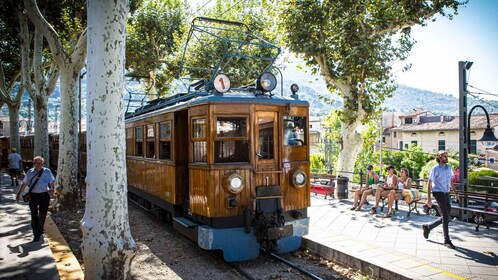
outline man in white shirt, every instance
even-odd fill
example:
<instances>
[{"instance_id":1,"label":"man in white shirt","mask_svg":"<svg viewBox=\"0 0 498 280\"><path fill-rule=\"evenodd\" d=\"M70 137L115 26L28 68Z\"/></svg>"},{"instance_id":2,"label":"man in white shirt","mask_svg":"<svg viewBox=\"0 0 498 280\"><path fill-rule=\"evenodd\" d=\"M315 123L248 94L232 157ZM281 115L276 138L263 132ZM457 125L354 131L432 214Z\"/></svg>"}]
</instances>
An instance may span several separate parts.
<instances>
[{"instance_id":1,"label":"man in white shirt","mask_svg":"<svg viewBox=\"0 0 498 280\"><path fill-rule=\"evenodd\" d=\"M20 167L21 160L22 160L20 155L16 152L16 148L12 148L11 152L8 157L9 163L9 171L11 178L11 185L14 186L14 181L15 185L19 185L18 182L18 175ZM15 181L14 180L15 177Z\"/></svg>"}]
</instances>

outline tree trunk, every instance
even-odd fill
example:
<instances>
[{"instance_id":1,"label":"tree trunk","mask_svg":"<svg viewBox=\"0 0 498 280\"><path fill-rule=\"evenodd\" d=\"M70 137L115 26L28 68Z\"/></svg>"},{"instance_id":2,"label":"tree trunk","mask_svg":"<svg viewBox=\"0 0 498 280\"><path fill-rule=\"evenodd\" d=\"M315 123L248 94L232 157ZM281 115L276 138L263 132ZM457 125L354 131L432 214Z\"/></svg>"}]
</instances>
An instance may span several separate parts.
<instances>
[{"instance_id":1,"label":"tree trunk","mask_svg":"<svg viewBox=\"0 0 498 280\"><path fill-rule=\"evenodd\" d=\"M72 77L79 77L79 73L74 71L70 68L62 68L60 71L61 91L60 124L59 147L57 178L57 186L63 188L62 198L61 200L64 205L73 205L78 202L78 189L79 191L78 176L78 113L79 104L78 97L78 93L79 83Z\"/></svg>"},{"instance_id":2,"label":"tree trunk","mask_svg":"<svg viewBox=\"0 0 498 280\"><path fill-rule=\"evenodd\" d=\"M338 160L337 175L340 175L344 177L348 177L350 182L353 178L352 172L354 168L356 158L362 149L363 141L361 134L357 130L362 124L358 119L350 123L343 123L341 130L341 147L342 151L340 152Z\"/></svg>"},{"instance_id":3,"label":"tree trunk","mask_svg":"<svg viewBox=\"0 0 498 280\"><path fill-rule=\"evenodd\" d=\"M48 129L48 111L47 107L48 95L44 93L34 95L35 100L34 101L34 126L35 130L34 145L34 156L42 156L45 160L45 166L49 168L50 166L49 144Z\"/></svg>"},{"instance_id":4,"label":"tree trunk","mask_svg":"<svg viewBox=\"0 0 498 280\"><path fill-rule=\"evenodd\" d=\"M9 106L9 111L10 133L10 146L11 148L15 148L19 151L20 151L20 147L19 126L19 120L20 102L16 104L13 104L13 106Z\"/></svg>"},{"instance_id":5,"label":"tree trunk","mask_svg":"<svg viewBox=\"0 0 498 280\"><path fill-rule=\"evenodd\" d=\"M128 5L127 0L106 1L88 0L88 55L87 134L87 195L85 213L81 223L83 234L82 248L85 266L85 279L131 279L130 270L130 264L135 254L136 245L131 235L128 217L126 163L125 151L124 96L125 30Z\"/></svg>"}]
</instances>

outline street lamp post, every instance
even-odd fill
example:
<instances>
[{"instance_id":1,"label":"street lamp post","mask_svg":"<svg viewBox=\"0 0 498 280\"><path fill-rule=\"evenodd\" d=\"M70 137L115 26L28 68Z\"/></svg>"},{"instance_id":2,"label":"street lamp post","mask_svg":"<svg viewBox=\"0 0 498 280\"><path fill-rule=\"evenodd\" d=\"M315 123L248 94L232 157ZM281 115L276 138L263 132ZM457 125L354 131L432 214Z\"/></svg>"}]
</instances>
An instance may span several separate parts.
<instances>
[{"instance_id":1,"label":"street lamp post","mask_svg":"<svg viewBox=\"0 0 498 280\"><path fill-rule=\"evenodd\" d=\"M486 128L482 138L478 140L486 148L493 147L498 140L495 136L491 127L488 113L482 105L474 105L467 116L467 72L471 67L473 63L465 61L459 61L459 108L460 116L459 114L460 127L459 134L460 138L459 145L459 184L463 187L463 191L468 191L468 155L471 149L470 128L470 118L474 109L481 108L485 113L487 120L487 128ZM467 211L460 211L460 219L466 221L467 221ZM463 206L468 208L468 201L465 196L463 199Z\"/></svg>"}]
</instances>

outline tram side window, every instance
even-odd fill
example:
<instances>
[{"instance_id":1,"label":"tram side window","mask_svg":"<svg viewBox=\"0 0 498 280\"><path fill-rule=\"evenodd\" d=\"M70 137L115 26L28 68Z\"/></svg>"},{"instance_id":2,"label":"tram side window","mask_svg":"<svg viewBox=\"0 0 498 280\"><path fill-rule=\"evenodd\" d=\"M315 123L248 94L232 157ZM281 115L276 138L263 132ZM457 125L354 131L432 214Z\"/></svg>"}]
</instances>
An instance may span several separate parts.
<instances>
[{"instance_id":1,"label":"tram side window","mask_svg":"<svg viewBox=\"0 0 498 280\"><path fill-rule=\"evenodd\" d=\"M259 130L259 144L258 155L260 159L274 159L274 122L273 118L258 118Z\"/></svg>"},{"instance_id":2,"label":"tram side window","mask_svg":"<svg viewBox=\"0 0 498 280\"><path fill-rule=\"evenodd\" d=\"M207 152L206 129L206 118L201 118L197 119L193 119L192 122L192 162L200 162L207 163Z\"/></svg>"},{"instance_id":3,"label":"tram side window","mask_svg":"<svg viewBox=\"0 0 498 280\"><path fill-rule=\"evenodd\" d=\"M244 163L249 162L249 142L247 136L247 117L217 117L217 132L214 144L214 159L215 163Z\"/></svg>"},{"instance_id":4,"label":"tram side window","mask_svg":"<svg viewBox=\"0 0 498 280\"><path fill-rule=\"evenodd\" d=\"M127 128L126 131L126 155L133 155L133 128Z\"/></svg>"},{"instance_id":5,"label":"tram side window","mask_svg":"<svg viewBox=\"0 0 498 280\"><path fill-rule=\"evenodd\" d=\"M135 130L135 156L143 156L143 127L136 127Z\"/></svg>"},{"instance_id":6,"label":"tram side window","mask_svg":"<svg viewBox=\"0 0 498 280\"><path fill-rule=\"evenodd\" d=\"M286 146L306 145L307 128L306 123L306 117L288 116L284 116L284 137L283 141Z\"/></svg>"},{"instance_id":7,"label":"tram side window","mask_svg":"<svg viewBox=\"0 0 498 280\"><path fill-rule=\"evenodd\" d=\"M155 125L151 124L146 126L147 130L147 136L146 153L146 157L149 158L156 158L155 153Z\"/></svg>"},{"instance_id":8,"label":"tram side window","mask_svg":"<svg viewBox=\"0 0 498 280\"><path fill-rule=\"evenodd\" d=\"M160 123L160 132L159 153L159 159L171 160L171 122L167 122L165 123Z\"/></svg>"}]
</instances>

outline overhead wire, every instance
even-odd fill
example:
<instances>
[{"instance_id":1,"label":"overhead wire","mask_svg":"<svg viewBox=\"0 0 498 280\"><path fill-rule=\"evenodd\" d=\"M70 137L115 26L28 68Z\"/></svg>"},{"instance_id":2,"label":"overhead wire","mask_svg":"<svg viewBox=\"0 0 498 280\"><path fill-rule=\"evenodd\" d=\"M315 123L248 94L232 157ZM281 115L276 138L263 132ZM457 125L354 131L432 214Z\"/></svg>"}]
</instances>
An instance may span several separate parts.
<instances>
[{"instance_id":1,"label":"overhead wire","mask_svg":"<svg viewBox=\"0 0 498 280\"><path fill-rule=\"evenodd\" d=\"M494 109L498 110L498 107L495 105L487 101L481 97L478 96L473 94L473 93L468 92L469 95L473 97L490 106L491 107L496 108Z\"/></svg>"},{"instance_id":2,"label":"overhead wire","mask_svg":"<svg viewBox=\"0 0 498 280\"><path fill-rule=\"evenodd\" d=\"M207 5L213 0L209 0L199 8L193 13L192 12L192 16L194 16Z\"/></svg>"}]
</instances>

